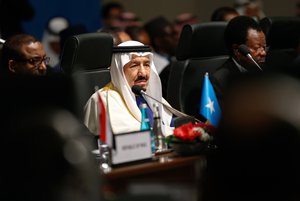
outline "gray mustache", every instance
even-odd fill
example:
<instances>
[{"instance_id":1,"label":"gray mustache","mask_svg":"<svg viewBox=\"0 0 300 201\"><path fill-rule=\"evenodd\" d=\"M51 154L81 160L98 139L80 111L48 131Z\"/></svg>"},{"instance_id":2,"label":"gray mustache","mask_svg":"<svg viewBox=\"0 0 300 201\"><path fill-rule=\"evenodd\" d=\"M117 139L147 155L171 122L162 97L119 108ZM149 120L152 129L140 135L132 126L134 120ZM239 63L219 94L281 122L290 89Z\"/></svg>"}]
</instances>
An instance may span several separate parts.
<instances>
[{"instance_id":1,"label":"gray mustache","mask_svg":"<svg viewBox=\"0 0 300 201\"><path fill-rule=\"evenodd\" d=\"M139 77L134 81L147 81L147 78L145 77L141 77L143 76Z\"/></svg>"}]
</instances>

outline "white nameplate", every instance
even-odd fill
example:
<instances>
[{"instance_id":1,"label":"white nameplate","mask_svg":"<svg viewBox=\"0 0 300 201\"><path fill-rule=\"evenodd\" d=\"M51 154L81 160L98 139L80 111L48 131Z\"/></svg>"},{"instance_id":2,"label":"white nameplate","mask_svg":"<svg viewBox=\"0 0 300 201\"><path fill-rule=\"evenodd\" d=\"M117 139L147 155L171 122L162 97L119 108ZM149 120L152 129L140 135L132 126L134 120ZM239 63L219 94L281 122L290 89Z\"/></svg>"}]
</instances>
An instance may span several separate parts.
<instances>
[{"instance_id":1,"label":"white nameplate","mask_svg":"<svg viewBox=\"0 0 300 201\"><path fill-rule=\"evenodd\" d=\"M139 160L147 159L151 158L152 154L151 149L151 135L150 130L146 130L148 131L141 131L129 133L119 134L114 135L115 141L115 149L112 150L112 164L115 165L123 163L131 162Z\"/></svg>"}]
</instances>

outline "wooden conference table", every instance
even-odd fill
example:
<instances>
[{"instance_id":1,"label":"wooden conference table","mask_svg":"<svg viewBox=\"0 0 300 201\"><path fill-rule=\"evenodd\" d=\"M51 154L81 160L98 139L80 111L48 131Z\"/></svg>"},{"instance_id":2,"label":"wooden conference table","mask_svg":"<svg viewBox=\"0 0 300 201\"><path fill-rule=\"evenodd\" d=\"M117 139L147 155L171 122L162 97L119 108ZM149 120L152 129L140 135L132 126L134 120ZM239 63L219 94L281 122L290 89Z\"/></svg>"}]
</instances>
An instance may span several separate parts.
<instances>
[{"instance_id":1,"label":"wooden conference table","mask_svg":"<svg viewBox=\"0 0 300 201\"><path fill-rule=\"evenodd\" d=\"M151 160L134 164L130 164L119 167L114 167L110 173L102 174L105 189L117 195L124 194L138 195L143 194L163 194L176 197L173 199L184 200L199 200L201 193L201 186L204 170L206 166L206 161L205 156L200 155L192 156L179 156L173 152L170 153L159 155Z\"/></svg>"}]
</instances>

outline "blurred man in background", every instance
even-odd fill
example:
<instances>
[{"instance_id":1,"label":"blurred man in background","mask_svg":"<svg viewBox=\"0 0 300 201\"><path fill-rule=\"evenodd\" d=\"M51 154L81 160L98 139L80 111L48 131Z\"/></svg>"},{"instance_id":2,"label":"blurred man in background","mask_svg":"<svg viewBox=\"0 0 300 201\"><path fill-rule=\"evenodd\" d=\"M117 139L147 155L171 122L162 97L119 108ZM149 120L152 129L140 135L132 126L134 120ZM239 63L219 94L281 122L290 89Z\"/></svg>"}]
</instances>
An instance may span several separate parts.
<instances>
[{"instance_id":1,"label":"blurred man in background","mask_svg":"<svg viewBox=\"0 0 300 201\"><path fill-rule=\"evenodd\" d=\"M121 16L124 11L124 8L122 4L115 2L111 2L104 4L102 8L102 17L103 27L106 28L116 27L120 27L121 23Z\"/></svg>"},{"instance_id":2,"label":"blurred man in background","mask_svg":"<svg viewBox=\"0 0 300 201\"><path fill-rule=\"evenodd\" d=\"M145 29L148 33L150 37L150 42L153 49L154 58L154 62L161 79L163 90L163 97L167 98L167 86L168 84L170 67L175 59L175 55L177 46L177 41L176 32L172 23L170 22L162 16L159 16L153 19L152 19L145 24Z\"/></svg>"},{"instance_id":3,"label":"blurred man in background","mask_svg":"<svg viewBox=\"0 0 300 201\"><path fill-rule=\"evenodd\" d=\"M51 58L49 65L52 68L58 65L59 61L60 52L61 52L60 42L60 38L59 33L63 30L69 27L70 23L69 22L65 17L57 16L50 19L47 25L47 27L44 31L41 41L43 45L47 55Z\"/></svg>"},{"instance_id":4,"label":"blurred man in background","mask_svg":"<svg viewBox=\"0 0 300 201\"><path fill-rule=\"evenodd\" d=\"M230 7L220 7L216 9L213 13L211 17L211 21L225 21L227 22L234 18L234 17L239 16L239 14L234 8Z\"/></svg>"}]
</instances>

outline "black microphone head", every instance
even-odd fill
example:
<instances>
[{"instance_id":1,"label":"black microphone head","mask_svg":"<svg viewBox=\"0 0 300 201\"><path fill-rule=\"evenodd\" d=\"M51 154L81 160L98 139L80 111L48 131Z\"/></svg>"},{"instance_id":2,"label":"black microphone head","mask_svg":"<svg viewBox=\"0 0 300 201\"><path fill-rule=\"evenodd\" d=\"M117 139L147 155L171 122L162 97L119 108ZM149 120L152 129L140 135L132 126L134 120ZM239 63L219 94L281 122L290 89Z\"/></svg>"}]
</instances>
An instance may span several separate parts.
<instances>
[{"instance_id":1,"label":"black microphone head","mask_svg":"<svg viewBox=\"0 0 300 201\"><path fill-rule=\"evenodd\" d=\"M138 85L134 85L134 87L133 85L131 89L134 94L138 95L142 95L142 93L141 92L145 90L140 86Z\"/></svg>"},{"instance_id":2,"label":"black microphone head","mask_svg":"<svg viewBox=\"0 0 300 201\"><path fill-rule=\"evenodd\" d=\"M244 56L248 56L246 55L250 54L250 50L249 49L245 44L241 44L238 48L239 52Z\"/></svg>"}]
</instances>

